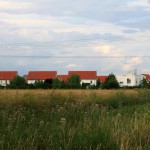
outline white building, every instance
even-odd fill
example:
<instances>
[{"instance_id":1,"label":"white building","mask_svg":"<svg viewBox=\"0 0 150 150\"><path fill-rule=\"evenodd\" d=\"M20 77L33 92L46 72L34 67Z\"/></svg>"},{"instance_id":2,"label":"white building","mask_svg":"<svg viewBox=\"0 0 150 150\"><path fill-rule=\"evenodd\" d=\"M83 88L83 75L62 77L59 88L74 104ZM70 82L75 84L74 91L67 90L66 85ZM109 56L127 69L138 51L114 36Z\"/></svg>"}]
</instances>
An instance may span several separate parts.
<instances>
[{"instance_id":1,"label":"white building","mask_svg":"<svg viewBox=\"0 0 150 150\"><path fill-rule=\"evenodd\" d=\"M11 83L9 82L14 79L17 74L18 74L17 71L0 71L0 85L2 86L6 86Z\"/></svg>"},{"instance_id":2,"label":"white building","mask_svg":"<svg viewBox=\"0 0 150 150\"><path fill-rule=\"evenodd\" d=\"M135 71L131 71L124 75L116 75L116 78L119 83L120 87L129 86L129 87L138 86L143 78L143 76L142 75L138 75L137 72L138 71L133 70Z\"/></svg>"}]
</instances>

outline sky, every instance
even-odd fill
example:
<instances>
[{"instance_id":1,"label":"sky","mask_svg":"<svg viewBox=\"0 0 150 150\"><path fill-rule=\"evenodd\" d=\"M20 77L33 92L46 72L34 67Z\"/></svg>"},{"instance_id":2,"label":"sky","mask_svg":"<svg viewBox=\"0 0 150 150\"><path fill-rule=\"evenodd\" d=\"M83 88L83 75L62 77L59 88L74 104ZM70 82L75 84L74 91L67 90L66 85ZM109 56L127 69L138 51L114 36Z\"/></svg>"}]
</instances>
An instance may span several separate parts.
<instances>
[{"instance_id":1,"label":"sky","mask_svg":"<svg viewBox=\"0 0 150 150\"><path fill-rule=\"evenodd\" d=\"M145 56L150 56L150 0L74 0L76 1L68 0L0 0L0 71L9 70L17 70L21 76L31 71L44 70L57 70L59 74L65 74L71 70L96 70L100 76L111 73L118 74L123 74L133 69L137 69L139 73L150 73L150 57L142 57ZM129 56L135 56L133 57L127 57Z\"/></svg>"}]
</instances>

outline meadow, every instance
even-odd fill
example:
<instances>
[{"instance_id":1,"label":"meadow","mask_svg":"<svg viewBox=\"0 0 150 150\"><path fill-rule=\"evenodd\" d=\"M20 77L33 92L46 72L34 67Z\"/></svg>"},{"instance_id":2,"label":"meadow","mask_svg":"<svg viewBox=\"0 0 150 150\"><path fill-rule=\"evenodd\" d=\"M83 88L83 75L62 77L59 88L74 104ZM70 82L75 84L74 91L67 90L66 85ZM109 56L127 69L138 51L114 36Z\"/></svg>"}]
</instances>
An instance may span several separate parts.
<instances>
[{"instance_id":1,"label":"meadow","mask_svg":"<svg viewBox=\"0 0 150 150\"><path fill-rule=\"evenodd\" d=\"M150 90L142 89L138 90L0 90L0 149L5 150L150 150Z\"/></svg>"}]
</instances>

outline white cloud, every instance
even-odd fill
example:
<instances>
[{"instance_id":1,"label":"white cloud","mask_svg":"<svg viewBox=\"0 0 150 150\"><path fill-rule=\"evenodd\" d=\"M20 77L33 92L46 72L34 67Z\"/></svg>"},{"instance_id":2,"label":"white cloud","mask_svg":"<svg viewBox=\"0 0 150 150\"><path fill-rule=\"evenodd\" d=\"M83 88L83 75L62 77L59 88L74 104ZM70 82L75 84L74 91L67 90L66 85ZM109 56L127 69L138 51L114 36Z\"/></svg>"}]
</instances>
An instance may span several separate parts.
<instances>
[{"instance_id":1,"label":"white cloud","mask_svg":"<svg viewBox=\"0 0 150 150\"><path fill-rule=\"evenodd\" d=\"M141 57L134 57L136 58L132 58L131 63L134 65L138 65L142 64L143 60Z\"/></svg>"},{"instance_id":2,"label":"white cloud","mask_svg":"<svg viewBox=\"0 0 150 150\"><path fill-rule=\"evenodd\" d=\"M130 7L138 7L136 6L145 7L150 7L150 1L148 0L138 0L136 1L132 1L131 3L131 1L126 4Z\"/></svg>"},{"instance_id":3,"label":"white cloud","mask_svg":"<svg viewBox=\"0 0 150 150\"><path fill-rule=\"evenodd\" d=\"M70 68L74 68L78 66L75 64L70 64L65 67Z\"/></svg>"},{"instance_id":4,"label":"white cloud","mask_svg":"<svg viewBox=\"0 0 150 150\"><path fill-rule=\"evenodd\" d=\"M19 10L31 8L31 3L29 2L13 2L6 0L0 0L0 9L3 10Z\"/></svg>"},{"instance_id":5,"label":"white cloud","mask_svg":"<svg viewBox=\"0 0 150 150\"><path fill-rule=\"evenodd\" d=\"M101 46L96 46L94 49L95 52L99 52L103 54L107 54L106 55L110 53L112 48L112 46L108 45L105 45Z\"/></svg>"}]
</instances>

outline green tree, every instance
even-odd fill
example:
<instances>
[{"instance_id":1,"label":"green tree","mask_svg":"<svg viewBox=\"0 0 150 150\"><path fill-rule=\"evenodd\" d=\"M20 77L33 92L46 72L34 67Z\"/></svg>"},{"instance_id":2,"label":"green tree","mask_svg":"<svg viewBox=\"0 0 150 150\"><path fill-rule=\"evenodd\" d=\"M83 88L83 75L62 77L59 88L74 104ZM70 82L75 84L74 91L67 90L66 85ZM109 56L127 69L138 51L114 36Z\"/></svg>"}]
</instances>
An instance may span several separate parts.
<instances>
[{"instance_id":1,"label":"green tree","mask_svg":"<svg viewBox=\"0 0 150 150\"><path fill-rule=\"evenodd\" d=\"M53 80L54 79L46 79L44 82L43 88L50 89L52 88Z\"/></svg>"},{"instance_id":2,"label":"green tree","mask_svg":"<svg viewBox=\"0 0 150 150\"><path fill-rule=\"evenodd\" d=\"M60 89L62 86L62 82L59 78L55 78L53 81L52 86L54 89Z\"/></svg>"},{"instance_id":3,"label":"green tree","mask_svg":"<svg viewBox=\"0 0 150 150\"><path fill-rule=\"evenodd\" d=\"M76 89L80 88L80 84L81 80L79 75L73 75L71 76L70 76L67 83L69 88Z\"/></svg>"},{"instance_id":4,"label":"green tree","mask_svg":"<svg viewBox=\"0 0 150 150\"><path fill-rule=\"evenodd\" d=\"M119 84L114 74L110 74L108 77L108 79L107 77L104 83L103 82L102 88L107 89L118 89L119 88Z\"/></svg>"},{"instance_id":5,"label":"green tree","mask_svg":"<svg viewBox=\"0 0 150 150\"><path fill-rule=\"evenodd\" d=\"M8 85L8 88L17 89L25 89L27 86L25 79L23 77L16 75L18 76L14 76L16 77L11 81L10 80L10 85Z\"/></svg>"},{"instance_id":6,"label":"green tree","mask_svg":"<svg viewBox=\"0 0 150 150\"><path fill-rule=\"evenodd\" d=\"M145 88L149 88L150 86L147 80L148 79L143 78L143 79L140 84L140 87Z\"/></svg>"}]
</instances>

